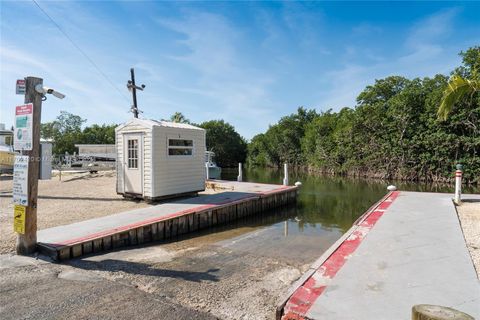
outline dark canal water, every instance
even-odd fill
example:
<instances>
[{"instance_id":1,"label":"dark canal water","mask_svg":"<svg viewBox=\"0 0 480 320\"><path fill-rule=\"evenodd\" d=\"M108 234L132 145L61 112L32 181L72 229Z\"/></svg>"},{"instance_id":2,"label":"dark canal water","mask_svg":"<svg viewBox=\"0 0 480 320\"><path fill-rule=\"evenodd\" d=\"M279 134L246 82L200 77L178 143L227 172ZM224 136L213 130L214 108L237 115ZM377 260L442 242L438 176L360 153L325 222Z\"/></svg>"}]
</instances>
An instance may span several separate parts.
<instances>
[{"instance_id":1,"label":"dark canal water","mask_svg":"<svg viewBox=\"0 0 480 320\"><path fill-rule=\"evenodd\" d=\"M230 235L225 234L229 241L234 241L236 246L244 246L246 251L255 251L262 254L284 255L300 261L311 262L312 258L320 255L351 227L355 220L387 193L386 186L393 183L401 190L416 191L453 192L452 186L445 186L418 184L394 183L384 181L353 179L338 177L315 176L302 173L291 173L289 177L290 184L301 180L302 185L296 205L286 208L277 209L259 216L236 222L226 228L230 230ZM248 170L244 171L243 181L282 184L283 171L260 169ZM237 169L223 169L222 179L229 180L236 180L237 174ZM465 191L478 192L478 190L468 189Z\"/></svg>"}]
</instances>

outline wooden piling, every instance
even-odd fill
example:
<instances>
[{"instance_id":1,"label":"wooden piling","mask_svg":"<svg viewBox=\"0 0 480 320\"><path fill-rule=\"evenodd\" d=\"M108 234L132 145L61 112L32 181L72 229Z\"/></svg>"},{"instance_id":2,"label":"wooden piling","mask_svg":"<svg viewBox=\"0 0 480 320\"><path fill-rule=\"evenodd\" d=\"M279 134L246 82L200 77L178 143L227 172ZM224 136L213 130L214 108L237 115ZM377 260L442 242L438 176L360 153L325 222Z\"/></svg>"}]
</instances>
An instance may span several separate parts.
<instances>
[{"instance_id":1,"label":"wooden piling","mask_svg":"<svg viewBox=\"0 0 480 320\"><path fill-rule=\"evenodd\" d=\"M416 305L412 307L412 320L470 320L474 320L473 317L463 312L447 307L434 305L420 304L421 305Z\"/></svg>"}]
</instances>

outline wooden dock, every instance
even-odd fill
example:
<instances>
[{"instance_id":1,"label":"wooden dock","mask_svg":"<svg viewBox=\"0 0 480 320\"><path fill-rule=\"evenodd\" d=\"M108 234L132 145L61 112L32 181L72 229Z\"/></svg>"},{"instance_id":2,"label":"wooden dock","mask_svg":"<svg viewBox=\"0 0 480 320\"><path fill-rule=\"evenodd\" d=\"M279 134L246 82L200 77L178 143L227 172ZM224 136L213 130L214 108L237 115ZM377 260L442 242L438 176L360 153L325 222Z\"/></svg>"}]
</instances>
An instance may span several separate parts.
<instances>
[{"instance_id":1,"label":"wooden dock","mask_svg":"<svg viewBox=\"0 0 480 320\"><path fill-rule=\"evenodd\" d=\"M224 224L237 219L252 215L260 214L271 209L287 205L296 201L298 188L294 186L286 186L243 182L221 181L209 182L209 186L217 191L212 193L175 201L164 202L152 207L133 210L63 226L40 230L38 234L38 250L58 261L78 257L83 255L151 242L175 239L179 235L185 234L208 228L212 226Z\"/></svg>"}]
</instances>

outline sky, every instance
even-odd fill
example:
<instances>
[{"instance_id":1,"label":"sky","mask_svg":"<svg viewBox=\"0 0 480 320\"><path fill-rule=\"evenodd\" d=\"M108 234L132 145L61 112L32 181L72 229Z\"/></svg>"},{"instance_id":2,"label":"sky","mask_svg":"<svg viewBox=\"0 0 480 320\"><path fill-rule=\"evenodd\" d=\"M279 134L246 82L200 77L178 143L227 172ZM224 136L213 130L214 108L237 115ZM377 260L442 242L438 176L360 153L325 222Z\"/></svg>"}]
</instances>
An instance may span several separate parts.
<instances>
[{"instance_id":1,"label":"sky","mask_svg":"<svg viewBox=\"0 0 480 320\"><path fill-rule=\"evenodd\" d=\"M29 75L44 78L44 84L67 95L62 101L50 95L42 106L42 122L53 121L62 109L87 119L86 125L122 123L130 119L131 95L125 85L134 66L137 84L146 84L145 90L137 94L141 117L153 119L167 119L178 110L195 123L221 118L232 124L241 135L248 139L266 130L283 116L293 113L301 106L321 112L355 106L358 94L368 85L389 75L401 75L409 78L431 76L440 73L447 75L462 62L458 53L480 43L480 2L461 1L453 2L292 2L207 2L79 1L36 1L75 44L71 42L32 1L0 1L0 122L10 127L13 122L14 107L23 103L23 96L15 94L15 81Z\"/></svg>"}]
</instances>

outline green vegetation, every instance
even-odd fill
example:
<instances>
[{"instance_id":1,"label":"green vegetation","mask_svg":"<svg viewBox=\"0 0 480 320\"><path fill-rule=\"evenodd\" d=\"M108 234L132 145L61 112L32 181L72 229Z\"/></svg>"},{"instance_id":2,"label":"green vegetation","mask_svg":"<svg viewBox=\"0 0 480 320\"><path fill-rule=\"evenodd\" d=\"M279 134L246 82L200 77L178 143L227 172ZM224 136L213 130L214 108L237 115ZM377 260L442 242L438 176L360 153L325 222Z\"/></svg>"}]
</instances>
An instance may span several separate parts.
<instances>
[{"instance_id":1,"label":"green vegetation","mask_svg":"<svg viewBox=\"0 0 480 320\"><path fill-rule=\"evenodd\" d=\"M170 118L170 120L171 122L182 123L190 124L190 120L185 117L181 112L175 112Z\"/></svg>"},{"instance_id":2,"label":"green vegetation","mask_svg":"<svg viewBox=\"0 0 480 320\"><path fill-rule=\"evenodd\" d=\"M478 87L480 64L480 47L474 47L462 53L463 65L453 71L450 83L459 82L458 77L462 78L467 84L468 89L458 89L460 93L448 86L449 80L445 75L437 75L432 78L408 79L398 76L393 76L378 80L372 85L366 87L357 98L357 104L354 109L344 108L337 112L330 110L320 113L300 107L296 113L282 118L265 132L254 137L248 147L247 163L252 166L269 166L276 167L285 162L317 172L336 174L394 179L440 181L451 178L455 163L460 162L465 165L465 179L470 182L477 182L480 175L480 160L478 156L480 149L480 97L478 93Z\"/></svg>"},{"instance_id":3,"label":"green vegetation","mask_svg":"<svg viewBox=\"0 0 480 320\"><path fill-rule=\"evenodd\" d=\"M285 162L300 168L305 168L312 172L393 179L439 181L450 179L456 163L460 162L465 165L465 179L472 184L478 182L480 175L480 81L480 47L474 47L460 53L464 63L453 71L450 78L439 74L431 78L408 79L400 76L392 76L378 80L368 86L358 95L356 108L344 108L337 112L330 110L321 113L301 107L293 114L283 117L265 132L255 136L248 145L231 124L218 120L207 121L197 125L207 130L207 149L216 152L218 165L231 168L246 159L248 166L279 167ZM76 143L115 143L114 125L93 125L82 129L85 119L67 112L62 111L55 121L43 124L41 128L42 138L54 140L54 154L74 153ZM191 123L182 113L177 112L169 119L174 122Z\"/></svg>"},{"instance_id":4,"label":"green vegetation","mask_svg":"<svg viewBox=\"0 0 480 320\"><path fill-rule=\"evenodd\" d=\"M460 53L463 59L463 65L455 70L445 90L437 113L440 119L446 120L448 116L452 111L456 103L460 103L459 107L461 108L461 104L468 105L477 103L478 107L478 94L480 91L480 47L474 47L464 52Z\"/></svg>"},{"instance_id":5,"label":"green vegetation","mask_svg":"<svg viewBox=\"0 0 480 320\"><path fill-rule=\"evenodd\" d=\"M41 135L42 139L48 139L53 141L53 153L57 155L62 155L66 152L72 154L76 151L75 144L115 144L115 124L109 125L99 125L95 124L82 129L82 125L87 121L79 116L65 111L61 111L59 116L53 121L41 125ZM207 130L206 137L208 150L215 152L218 165L224 167L233 167L237 166L238 162L245 162L247 151L247 142L237 133L232 125L222 120L212 120L196 125ZM174 122L185 123L190 123L181 112L177 112L169 118Z\"/></svg>"},{"instance_id":6,"label":"green vegetation","mask_svg":"<svg viewBox=\"0 0 480 320\"><path fill-rule=\"evenodd\" d=\"M235 167L240 162L244 163L246 158L247 150L247 141L237 133L232 125L222 120L212 120L199 124L198 126L206 130L206 137L207 149L214 152L216 156L216 162L221 167Z\"/></svg>"},{"instance_id":7,"label":"green vegetation","mask_svg":"<svg viewBox=\"0 0 480 320\"><path fill-rule=\"evenodd\" d=\"M82 125L87 121L79 116L65 111L61 111L59 116L54 121L45 123L41 125L41 139L48 139L53 141L53 153L57 155L65 154L65 152L72 154L77 151L78 152L74 145L77 144L115 144L115 124L109 125L97 125L87 126L82 131Z\"/></svg>"},{"instance_id":8,"label":"green vegetation","mask_svg":"<svg viewBox=\"0 0 480 320\"><path fill-rule=\"evenodd\" d=\"M239 162L245 163L247 151L247 143L244 138L240 136L232 125L222 120L210 120L212 121L207 121L200 124L192 124L193 125L206 129L206 138L207 150L212 151L215 153L217 164L222 167L236 167ZM180 112L176 112L170 117L170 121L174 122L191 124L189 120Z\"/></svg>"}]
</instances>

